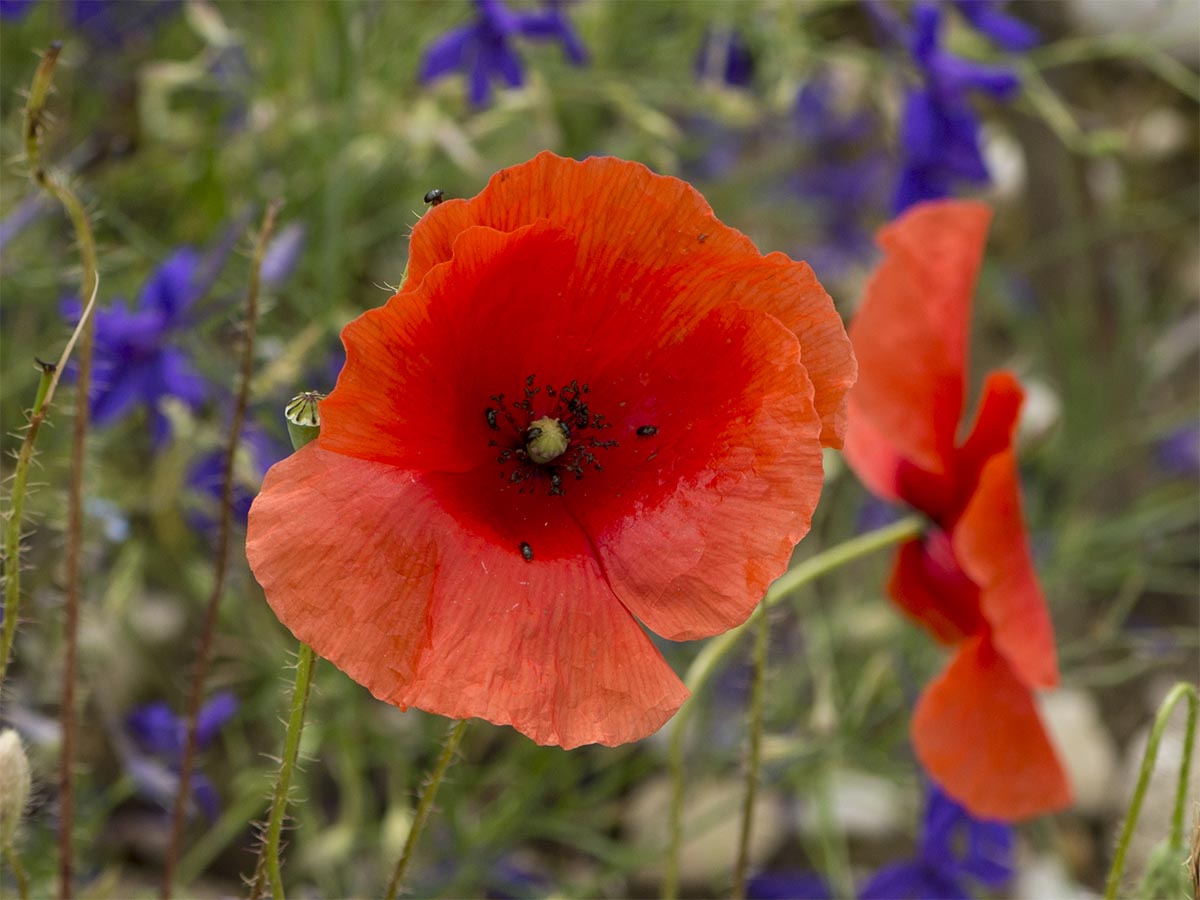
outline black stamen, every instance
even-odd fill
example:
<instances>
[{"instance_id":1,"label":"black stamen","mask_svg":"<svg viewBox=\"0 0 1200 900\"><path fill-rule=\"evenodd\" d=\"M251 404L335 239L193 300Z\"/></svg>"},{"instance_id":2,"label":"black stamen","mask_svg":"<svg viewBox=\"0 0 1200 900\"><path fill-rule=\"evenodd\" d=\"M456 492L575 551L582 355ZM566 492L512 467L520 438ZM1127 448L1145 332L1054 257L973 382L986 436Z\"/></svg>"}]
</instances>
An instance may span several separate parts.
<instances>
[{"instance_id":1,"label":"black stamen","mask_svg":"<svg viewBox=\"0 0 1200 900\"><path fill-rule=\"evenodd\" d=\"M533 551L531 545L527 542L521 542L519 545L520 552L526 562L532 562L534 557Z\"/></svg>"}]
</instances>

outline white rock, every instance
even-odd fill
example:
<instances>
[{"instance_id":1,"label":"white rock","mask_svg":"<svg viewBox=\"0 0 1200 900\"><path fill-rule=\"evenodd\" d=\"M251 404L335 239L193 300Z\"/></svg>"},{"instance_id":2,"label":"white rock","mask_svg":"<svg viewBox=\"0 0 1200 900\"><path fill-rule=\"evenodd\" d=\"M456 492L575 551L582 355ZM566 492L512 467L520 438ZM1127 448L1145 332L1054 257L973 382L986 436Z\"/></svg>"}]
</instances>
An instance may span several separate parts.
<instances>
[{"instance_id":1,"label":"white rock","mask_svg":"<svg viewBox=\"0 0 1200 900\"><path fill-rule=\"evenodd\" d=\"M1105 815L1111 812L1119 801L1114 795L1113 784L1117 772L1118 754L1115 741L1102 722L1098 705L1094 697L1085 690L1065 688L1039 696L1040 705L1051 739L1066 769L1076 796L1075 809L1086 814Z\"/></svg>"},{"instance_id":2,"label":"white rock","mask_svg":"<svg viewBox=\"0 0 1200 900\"><path fill-rule=\"evenodd\" d=\"M1184 63L1200 61L1200 5L1194 0L1071 0L1069 8L1071 18L1081 31L1096 35L1107 35L1143 39L1152 46L1165 51Z\"/></svg>"},{"instance_id":3,"label":"white rock","mask_svg":"<svg viewBox=\"0 0 1200 900\"><path fill-rule=\"evenodd\" d=\"M885 778L855 770L844 769L833 772L828 788L832 820L831 827L849 837L877 838L891 835L906 828L910 817L904 815L904 794L898 786ZM798 830L807 835L819 835L823 829L816 802L807 802L799 809Z\"/></svg>"},{"instance_id":4,"label":"white rock","mask_svg":"<svg viewBox=\"0 0 1200 900\"><path fill-rule=\"evenodd\" d=\"M730 878L736 861L745 784L741 779L691 781L685 787L682 818L684 837L680 858L681 883L691 885L722 884ZM671 794L671 780L664 776L644 783L633 795L625 811L626 825L630 833L629 844L656 855L654 861L635 873L639 881L657 881L661 879L668 838L668 816ZM778 801L769 792L760 789L753 817L749 853L751 868L761 866L778 847L784 838L785 816Z\"/></svg>"},{"instance_id":5,"label":"white rock","mask_svg":"<svg viewBox=\"0 0 1200 900\"><path fill-rule=\"evenodd\" d=\"M1056 900L1090 900L1099 896L1073 880L1062 860L1049 855L1037 857L1028 861L1023 861L1019 868L1013 894L1015 900L1047 900L1052 897Z\"/></svg>"}]
</instances>

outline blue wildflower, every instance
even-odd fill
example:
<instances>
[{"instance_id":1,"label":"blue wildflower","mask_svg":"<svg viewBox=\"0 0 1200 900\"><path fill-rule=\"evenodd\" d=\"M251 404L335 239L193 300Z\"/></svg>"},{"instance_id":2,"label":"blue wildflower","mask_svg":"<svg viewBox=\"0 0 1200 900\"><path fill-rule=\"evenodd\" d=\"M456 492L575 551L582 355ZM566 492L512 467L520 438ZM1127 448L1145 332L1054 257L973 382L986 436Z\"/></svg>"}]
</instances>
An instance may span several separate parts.
<instances>
[{"instance_id":1,"label":"blue wildflower","mask_svg":"<svg viewBox=\"0 0 1200 900\"><path fill-rule=\"evenodd\" d=\"M269 286L273 286L283 282L296 266L304 246L306 238L306 229L302 223L294 222L284 227L270 242L264 252L260 270L260 277L263 283Z\"/></svg>"},{"instance_id":2,"label":"blue wildflower","mask_svg":"<svg viewBox=\"0 0 1200 900\"><path fill-rule=\"evenodd\" d=\"M995 890L1010 882L1014 872L1014 835L1012 827L1004 823L976 819L931 783L918 853L913 859L894 863L882 868L859 889L859 900L959 900L970 895L969 885L976 884Z\"/></svg>"},{"instance_id":3,"label":"blue wildflower","mask_svg":"<svg viewBox=\"0 0 1200 900\"><path fill-rule=\"evenodd\" d=\"M27 15L37 0L0 0L0 19L12 21L19 21Z\"/></svg>"},{"instance_id":4,"label":"blue wildflower","mask_svg":"<svg viewBox=\"0 0 1200 900\"><path fill-rule=\"evenodd\" d=\"M1014 873L1014 833L1012 827L1004 823L976 819L931 783L918 851L914 858L885 865L858 888L858 900L960 900L970 896L970 887L977 885L994 891L1010 883ZM780 898L808 898L826 900L834 895L824 879L811 872L765 872L747 882L747 896L753 900L776 900Z\"/></svg>"},{"instance_id":5,"label":"blue wildflower","mask_svg":"<svg viewBox=\"0 0 1200 900\"><path fill-rule=\"evenodd\" d=\"M969 94L979 91L998 100L1009 100L1020 85L1016 75L1005 68L980 64L951 54L941 46L942 9L933 2L915 3L913 29L906 36L909 51L921 77L921 84L906 93L900 129L900 143L905 160L892 205L897 214L916 202L949 196L957 183L986 184L990 179L980 143L980 123L969 102ZM895 19L875 17L893 32L898 26Z\"/></svg>"},{"instance_id":6,"label":"blue wildflower","mask_svg":"<svg viewBox=\"0 0 1200 900\"><path fill-rule=\"evenodd\" d=\"M485 105L490 97L492 79L498 77L511 87L518 87L525 83L521 61L511 45L517 35L538 39L554 39L561 42L566 58L577 65L586 62L586 52L558 3L551 3L537 12L513 12L500 0L476 0L477 17L474 22L454 29L437 40L426 52L420 70L420 81L427 84L455 70L461 71L468 76L470 103L477 107Z\"/></svg>"},{"instance_id":7,"label":"blue wildflower","mask_svg":"<svg viewBox=\"0 0 1200 900\"><path fill-rule=\"evenodd\" d=\"M138 407L144 407L150 417L151 434L156 445L161 445L170 436L170 424L159 408L161 399L175 397L193 409L199 406L209 390L206 382L193 366L186 353L172 342L188 325L188 314L198 295L198 275L201 259L195 251L187 248L176 251L151 275L132 310L123 300L95 313L95 359L90 401L92 419L97 426L109 425ZM78 299L63 303L64 314L77 321L81 310Z\"/></svg>"},{"instance_id":8,"label":"blue wildflower","mask_svg":"<svg viewBox=\"0 0 1200 900\"><path fill-rule=\"evenodd\" d=\"M807 82L797 95L793 110L793 118L798 135L807 152L808 159L792 178L793 188L806 202L822 233L822 241L805 246L804 257L819 270L834 277L874 254L874 242L865 221L876 209L889 164L883 153L872 145L869 138L876 127L875 119L865 111L842 115L834 108L832 83L828 77L819 75Z\"/></svg>"},{"instance_id":9,"label":"blue wildflower","mask_svg":"<svg viewBox=\"0 0 1200 900\"><path fill-rule=\"evenodd\" d=\"M185 746L187 725L185 718L174 713L169 705L159 700L137 708L128 715L125 726L144 756L133 755L126 764L141 790L165 806L174 794L173 782L176 777ZM224 691L214 695L198 712L196 745L199 750L210 744L224 726L237 712L239 704L232 692ZM215 819L220 809L215 787L201 772L195 771L192 778L192 800L210 821Z\"/></svg>"},{"instance_id":10,"label":"blue wildflower","mask_svg":"<svg viewBox=\"0 0 1200 900\"><path fill-rule=\"evenodd\" d=\"M694 69L697 81L719 81L731 87L747 88L751 85L755 69L755 59L743 36L737 30L720 30L710 27L705 30L704 38L695 60Z\"/></svg>"},{"instance_id":11,"label":"blue wildflower","mask_svg":"<svg viewBox=\"0 0 1200 900\"><path fill-rule=\"evenodd\" d=\"M266 472L270 467L288 455L289 450L257 426L248 423L243 429L239 446L243 459L248 461L249 466L238 466L235 459L234 480L231 502L234 520L245 526L251 504ZM225 450L221 448L202 455L190 468L187 480L191 487L219 504L223 489ZM189 523L198 531L211 532L217 522L209 510L196 511L189 516Z\"/></svg>"},{"instance_id":12,"label":"blue wildflower","mask_svg":"<svg viewBox=\"0 0 1200 900\"><path fill-rule=\"evenodd\" d=\"M1200 477L1200 423L1192 423L1174 431L1161 440L1156 447L1156 458L1161 468L1169 474L1193 477Z\"/></svg>"},{"instance_id":13,"label":"blue wildflower","mask_svg":"<svg viewBox=\"0 0 1200 900\"><path fill-rule=\"evenodd\" d=\"M66 11L68 21L71 26L96 42L115 46L125 42L129 36L146 28L163 15L181 7L180 0L68 0L55 6ZM0 0L0 19L19 21L27 15L38 0Z\"/></svg>"},{"instance_id":14,"label":"blue wildflower","mask_svg":"<svg viewBox=\"0 0 1200 900\"><path fill-rule=\"evenodd\" d=\"M995 0L952 0L955 7L974 29L985 35L1002 48L1010 51L1017 52L1029 49L1039 43L1040 35L1035 28L1001 11L999 3Z\"/></svg>"},{"instance_id":15,"label":"blue wildflower","mask_svg":"<svg viewBox=\"0 0 1200 900\"><path fill-rule=\"evenodd\" d=\"M811 872L795 871L764 872L749 879L746 885L746 895L749 900L832 900L833 895L829 886L822 878Z\"/></svg>"}]
</instances>

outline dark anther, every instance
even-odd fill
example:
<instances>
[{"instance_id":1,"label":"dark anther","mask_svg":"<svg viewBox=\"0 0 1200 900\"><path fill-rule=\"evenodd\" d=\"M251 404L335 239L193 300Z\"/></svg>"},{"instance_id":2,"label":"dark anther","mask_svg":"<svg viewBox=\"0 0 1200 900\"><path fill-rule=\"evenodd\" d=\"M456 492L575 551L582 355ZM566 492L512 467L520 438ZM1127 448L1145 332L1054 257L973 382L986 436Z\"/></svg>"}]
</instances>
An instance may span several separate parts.
<instances>
[{"instance_id":1,"label":"dark anther","mask_svg":"<svg viewBox=\"0 0 1200 900\"><path fill-rule=\"evenodd\" d=\"M640 437L647 437L656 435L658 431L657 427L652 425L645 425L637 428L636 431L636 435Z\"/></svg>"},{"instance_id":2,"label":"dark anther","mask_svg":"<svg viewBox=\"0 0 1200 900\"><path fill-rule=\"evenodd\" d=\"M519 546L520 552L526 562L532 562L534 557L533 551L530 544L526 542L521 542Z\"/></svg>"},{"instance_id":3,"label":"dark anther","mask_svg":"<svg viewBox=\"0 0 1200 900\"><path fill-rule=\"evenodd\" d=\"M491 407L485 408L485 415L488 427L493 430L500 430L497 421L498 409Z\"/></svg>"},{"instance_id":4,"label":"dark anther","mask_svg":"<svg viewBox=\"0 0 1200 900\"><path fill-rule=\"evenodd\" d=\"M427 192L424 196L424 201L427 205L436 206L445 200L444 191L438 187Z\"/></svg>"},{"instance_id":5,"label":"dark anther","mask_svg":"<svg viewBox=\"0 0 1200 900\"><path fill-rule=\"evenodd\" d=\"M526 444L534 440L542 435L543 431L541 427L532 426L525 432L525 438Z\"/></svg>"}]
</instances>

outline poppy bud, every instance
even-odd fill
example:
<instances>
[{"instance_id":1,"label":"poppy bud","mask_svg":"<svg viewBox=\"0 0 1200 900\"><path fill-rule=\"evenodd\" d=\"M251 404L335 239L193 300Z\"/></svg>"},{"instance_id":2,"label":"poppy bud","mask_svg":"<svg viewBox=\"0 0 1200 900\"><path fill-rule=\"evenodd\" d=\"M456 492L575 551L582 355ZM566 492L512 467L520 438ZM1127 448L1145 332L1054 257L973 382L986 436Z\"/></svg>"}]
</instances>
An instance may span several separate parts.
<instances>
[{"instance_id":1,"label":"poppy bud","mask_svg":"<svg viewBox=\"0 0 1200 900\"><path fill-rule=\"evenodd\" d=\"M294 449L297 450L318 437L320 430L320 416L318 406L319 401L324 399L326 395L315 391L307 391L296 396L285 406L285 417L290 438Z\"/></svg>"},{"instance_id":2,"label":"poppy bud","mask_svg":"<svg viewBox=\"0 0 1200 900\"><path fill-rule=\"evenodd\" d=\"M17 731L8 729L0 733L0 847L9 846L24 812L31 790L31 775L28 759Z\"/></svg>"},{"instance_id":3,"label":"poppy bud","mask_svg":"<svg viewBox=\"0 0 1200 900\"><path fill-rule=\"evenodd\" d=\"M1187 897L1189 892L1189 870L1187 849L1182 846L1173 846L1168 842L1164 841L1151 852L1139 885L1133 896L1150 897Z\"/></svg>"}]
</instances>

